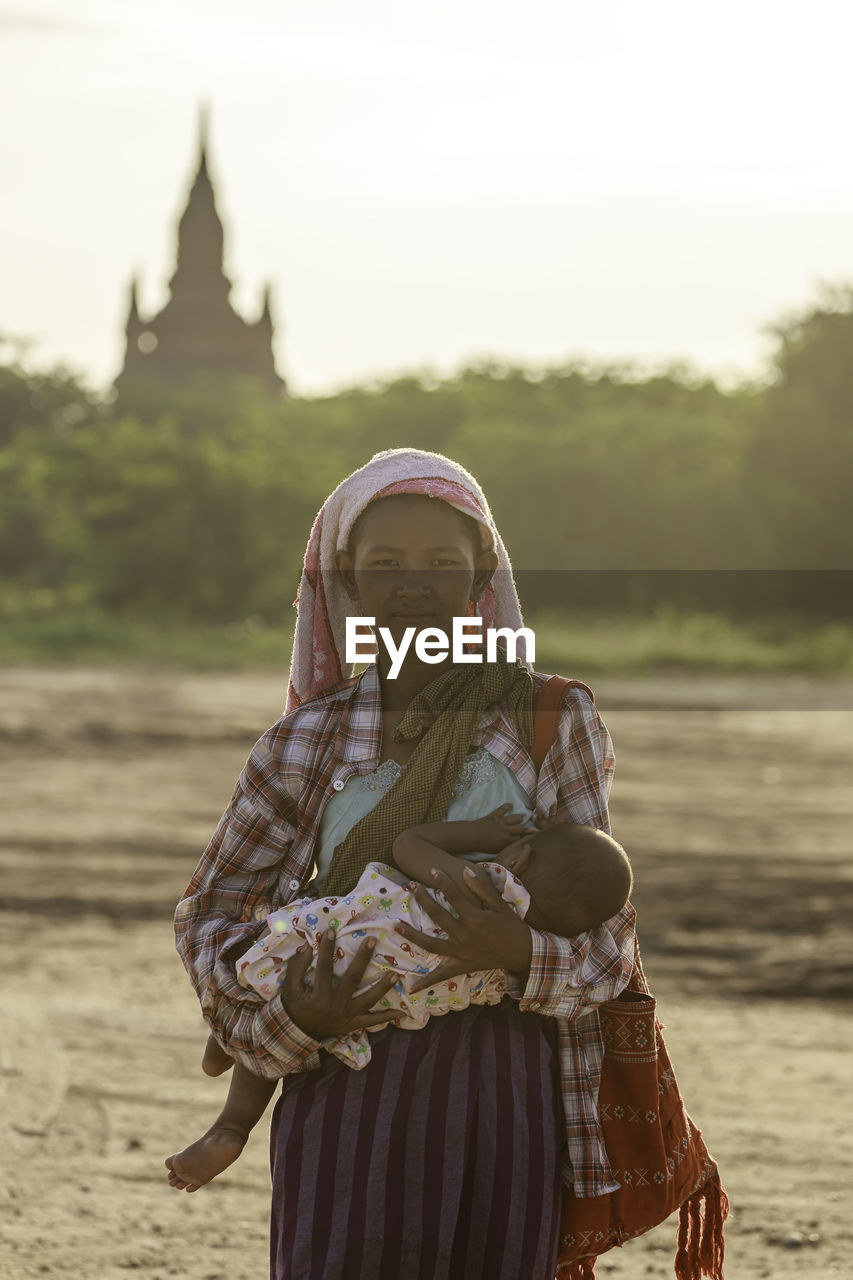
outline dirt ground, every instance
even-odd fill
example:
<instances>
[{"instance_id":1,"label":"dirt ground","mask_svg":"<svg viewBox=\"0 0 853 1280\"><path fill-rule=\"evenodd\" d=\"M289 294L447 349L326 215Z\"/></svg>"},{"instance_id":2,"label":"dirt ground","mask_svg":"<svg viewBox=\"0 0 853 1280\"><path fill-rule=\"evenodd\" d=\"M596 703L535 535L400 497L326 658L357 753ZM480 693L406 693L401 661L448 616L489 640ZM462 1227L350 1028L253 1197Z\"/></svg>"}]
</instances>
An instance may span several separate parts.
<instances>
[{"instance_id":1,"label":"dirt ground","mask_svg":"<svg viewBox=\"0 0 853 1280\"><path fill-rule=\"evenodd\" d=\"M194 994L173 948L171 915L255 738L280 714L284 679L265 676L177 675L161 671L0 669L0 753L5 801L0 836L0 962L4 976L0 1053L0 1275L5 1279L117 1280L137 1271L152 1280L258 1280L267 1270L268 1171L263 1124L240 1161L216 1183L191 1196L167 1188L162 1158L201 1131L219 1108L225 1085L198 1070L204 1033ZM654 680L600 681L596 695L615 741L618 765L612 804L614 830L634 859L642 951L684 1097L720 1165L733 1205L727 1233L727 1279L853 1277L853 930L853 685L800 680L747 681L660 676ZM673 1220L599 1262L600 1277L671 1277L674 1252Z\"/></svg>"}]
</instances>

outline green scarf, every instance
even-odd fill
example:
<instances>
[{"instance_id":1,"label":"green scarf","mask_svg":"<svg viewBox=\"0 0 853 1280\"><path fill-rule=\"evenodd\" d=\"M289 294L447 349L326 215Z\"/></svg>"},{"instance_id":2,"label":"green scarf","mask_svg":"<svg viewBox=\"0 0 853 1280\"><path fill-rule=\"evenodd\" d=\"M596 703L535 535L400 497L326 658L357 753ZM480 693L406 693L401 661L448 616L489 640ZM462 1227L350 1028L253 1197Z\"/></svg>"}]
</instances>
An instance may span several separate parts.
<instances>
[{"instance_id":1,"label":"green scarf","mask_svg":"<svg viewBox=\"0 0 853 1280\"><path fill-rule=\"evenodd\" d=\"M451 668L441 673L413 698L392 735L397 742L421 738L397 781L368 814L355 824L341 844L336 847L323 886L323 894L342 896L354 887L366 865L372 861L391 862L391 847L396 836L411 826L444 819L450 802L452 789L483 712L488 706L505 699L524 746L529 749L533 740L534 687L532 677L519 658L512 663L501 657L498 661L462 668Z\"/></svg>"}]
</instances>

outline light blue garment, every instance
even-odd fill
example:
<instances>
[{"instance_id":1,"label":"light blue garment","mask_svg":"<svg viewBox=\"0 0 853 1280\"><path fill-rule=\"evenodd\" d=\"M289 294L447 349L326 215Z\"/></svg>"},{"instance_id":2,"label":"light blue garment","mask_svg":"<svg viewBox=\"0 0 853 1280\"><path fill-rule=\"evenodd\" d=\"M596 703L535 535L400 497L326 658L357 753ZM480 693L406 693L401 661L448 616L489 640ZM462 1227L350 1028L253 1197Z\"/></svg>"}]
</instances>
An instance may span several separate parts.
<instances>
[{"instance_id":1,"label":"light blue garment","mask_svg":"<svg viewBox=\"0 0 853 1280\"><path fill-rule=\"evenodd\" d=\"M511 770L481 746L465 757L455 782L444 821L474 820L486 815L502 804L512 803L512 811L529 820L535 815L530 799ZM335 847L342 842L352 827L374 807L400 776L404 766L389 758L368 774L350 777L342 790L333 795L324 809L315 846L316 869L315 878L310 885L311 894L316 895L328 870ZM464 855L473 861L489 860L489 854Z\"/></svg>"}]
</instances>

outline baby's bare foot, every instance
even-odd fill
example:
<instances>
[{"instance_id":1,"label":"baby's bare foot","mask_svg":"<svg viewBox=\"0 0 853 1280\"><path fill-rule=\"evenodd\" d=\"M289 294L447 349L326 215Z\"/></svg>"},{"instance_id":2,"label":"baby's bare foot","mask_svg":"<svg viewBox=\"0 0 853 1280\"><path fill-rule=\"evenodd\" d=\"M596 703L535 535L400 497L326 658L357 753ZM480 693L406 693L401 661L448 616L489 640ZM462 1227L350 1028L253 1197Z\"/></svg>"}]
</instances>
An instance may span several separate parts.
<instances>
[{"instance_id":1,"label":"baby's bare foot","mask_svg":"<svg viewBox=\"0 0 853 1280\"><path fill-rule=\"evenodd\" d=\"M180 1152L165 1159L170 1187L180 1190L195 1191L209 1182L235 1161L240 1154L246 1141L246 1136L238 1131L213 1125L204 1136Z\"/></svg>"},{"instance_id":2,"label":"baby's bare foot","mask_svg":"<svg viewBox=\"0 0 853 1280\"><path fill-rule=\"evenodd\" d=\"M233 1059L225 1053L213 1038L209 1037L206 1044L202 1060L202 1069L208 1076L218 1076L226 1072L233 1067Z\"/></svg>"}]
</instances>

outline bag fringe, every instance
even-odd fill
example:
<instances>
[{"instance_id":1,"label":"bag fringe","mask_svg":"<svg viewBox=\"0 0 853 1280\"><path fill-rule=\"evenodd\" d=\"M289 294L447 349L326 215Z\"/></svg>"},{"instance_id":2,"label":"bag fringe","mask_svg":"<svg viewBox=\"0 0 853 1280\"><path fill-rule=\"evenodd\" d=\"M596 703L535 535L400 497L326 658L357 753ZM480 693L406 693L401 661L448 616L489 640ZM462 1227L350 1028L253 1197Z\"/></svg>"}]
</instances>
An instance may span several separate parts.
<instances>
[{"instance_id":1,"label":"bag fringe","mask_svg":"<svg viewBox=\"0 0 853 1280\"><path fill-rule=\"evenodd\" d=\"M675 1273L676 1280L700 1280L704 1276L711 1280L723 1280L724 1242L723 1224L728 1214L729 1202L720 1180L717 1172L680 1207Z\"/></svg>"},{"instance_id":2,"label":"bag fringe","mask_svg":"<svg viewBox=\"0 0 853 1280\"><path fill-rule=\"evenodd\" d=\"M568 1268L560 1268L559 1272L560 1280L596 1280L595 1257L585 1257L573 1261Z\"/></svg>"}]
</instances>

